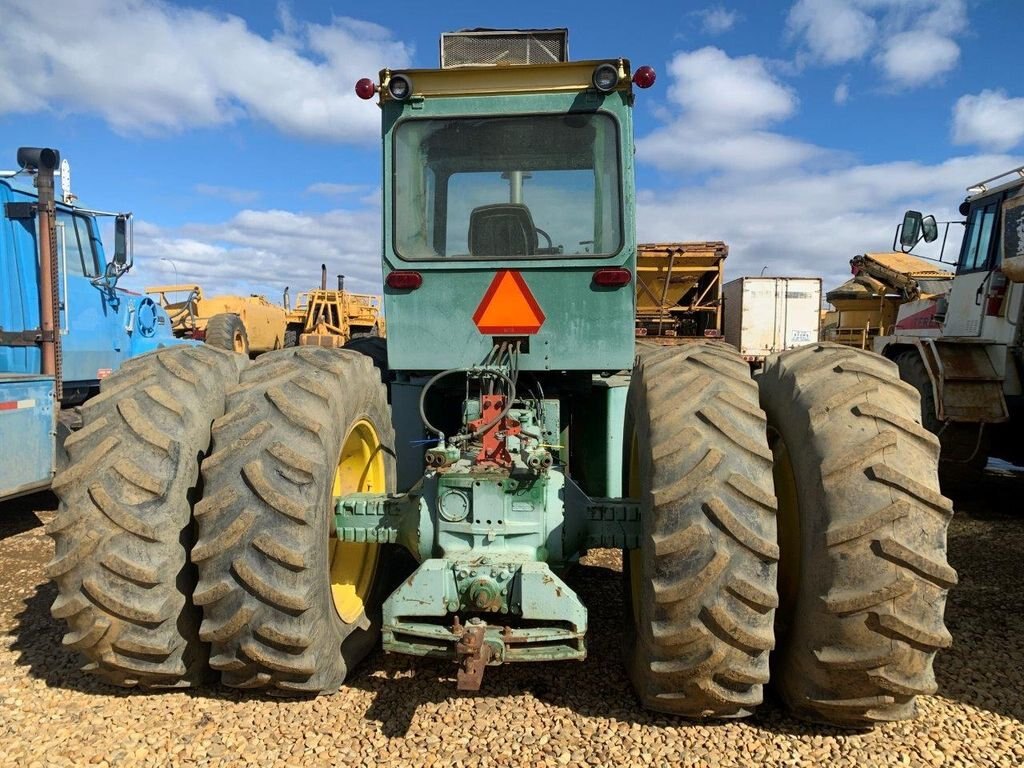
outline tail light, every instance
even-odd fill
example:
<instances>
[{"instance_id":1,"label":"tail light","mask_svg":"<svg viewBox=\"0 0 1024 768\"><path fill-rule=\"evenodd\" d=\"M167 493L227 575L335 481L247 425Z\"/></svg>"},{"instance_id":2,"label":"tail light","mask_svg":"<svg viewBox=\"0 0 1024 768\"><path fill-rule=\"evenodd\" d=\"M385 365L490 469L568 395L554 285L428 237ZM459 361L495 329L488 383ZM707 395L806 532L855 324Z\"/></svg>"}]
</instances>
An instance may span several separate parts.
<instances>
[{"instance_id":1,"label":"tail light","mask_svg":"<svg viewBox=\"0 0 1024 768\"><path fill-rule=\"evenodd\" d=\"M402 270L389 272L385 280L386 285L390 288L398 290L414 290L419 288L422 284L422 276L418 271Z\"/></svg>"},{"instance_id":2,"label":"tail light","mask_svg":"<svg viewBox=\"0 0 1024 768\"><path fill-rule=\"evenodd\" d=\"M600 286L607 287L620 287L629 284L632 278L632 274L628 269L622 268L606 268L595 271L593 277L594 283Z\"/></svg>"},{"instance_id":3,"label":"tail light","mask_svg":"<svg viewBox=\"0 0 1024 768\"><path fill-rule=\"evenodd\" d=\"M986 298L986 315L994 317L1000 316L1004 300L1007 292L1008 280L1005 274L999 271L992 273L989 289Z\"/></svg>"}]
</instances>

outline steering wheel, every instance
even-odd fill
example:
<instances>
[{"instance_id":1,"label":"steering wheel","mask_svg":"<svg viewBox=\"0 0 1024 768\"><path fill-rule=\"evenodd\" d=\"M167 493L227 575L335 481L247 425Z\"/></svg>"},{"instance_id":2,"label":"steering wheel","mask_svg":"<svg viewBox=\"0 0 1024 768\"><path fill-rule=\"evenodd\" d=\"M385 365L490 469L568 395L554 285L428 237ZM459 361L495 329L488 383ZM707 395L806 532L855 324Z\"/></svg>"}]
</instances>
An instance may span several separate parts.
<instances>
[{"instance_id":1,"label":"steering wheel","mask_svg":"<svg viewBox=\"0 0 1024 768\"><path fill-rule=\"evenodd\" d=\"M547 242L547 248L550 249L553 247L553 242L551 237L545 230L535 227L536 232L544 237Z\"/></svg>"}]
</instances>

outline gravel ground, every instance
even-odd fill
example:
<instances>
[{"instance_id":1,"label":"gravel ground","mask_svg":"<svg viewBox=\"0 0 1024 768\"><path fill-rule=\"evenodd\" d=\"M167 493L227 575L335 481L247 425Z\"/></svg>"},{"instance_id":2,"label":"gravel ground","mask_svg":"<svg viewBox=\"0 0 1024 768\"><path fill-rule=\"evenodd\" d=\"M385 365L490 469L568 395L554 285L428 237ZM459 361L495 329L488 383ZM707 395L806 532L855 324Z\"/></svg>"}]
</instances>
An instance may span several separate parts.
<instances>
[{"instance_id":1,"label":"gravel ground","mask_svg":"<svg viewBox=\"0 0 1024 768\"><path fill-rule=\"evenodd\" d=\"M454 690L454 667L374 654L339 694L306 701L275 700L215 686L202 691L147 694L112 689L79 672L75 658L61 647L62 627L47 613L55 593L42 572L53 548L39 525L52 517L45 496L0 508L0 764L29 768L70 765L225 765L294 766L341 765L494 766L653 765L1024 766L1024 591L1019 564L1024 553L1024 517L993 511L1019 509L1024 478L992 477L975 499L960 502L950 532L950 559L961 575L946 614L956 645L937 659L939 695L920 699L918 721L886 725L867 732L845 732L795 721L769 701L753 719L710 725L688 723L646 712L638 708L620 663L621 602L617 552L594 552L570 580L591 608L590 656L584 664L523 665L488 671L481 694L461 695Z\"/></svg>"}]
</instances>

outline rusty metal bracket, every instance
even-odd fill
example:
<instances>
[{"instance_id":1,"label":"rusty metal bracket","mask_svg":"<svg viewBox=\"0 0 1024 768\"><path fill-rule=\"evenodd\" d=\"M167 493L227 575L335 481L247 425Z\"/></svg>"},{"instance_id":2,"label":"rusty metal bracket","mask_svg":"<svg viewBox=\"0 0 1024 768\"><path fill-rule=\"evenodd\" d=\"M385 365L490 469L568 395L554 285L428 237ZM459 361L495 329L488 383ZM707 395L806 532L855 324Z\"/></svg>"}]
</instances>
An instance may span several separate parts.
<instances>
[{"instance_id":1,"label":"rusty metal bracket","mask_svg":"<svg viewBox=\"0 0 1024 768\"><path fill-rule=\"evenodd\" d=\"M486 624L482 622L476 624L471 621L463 630L456 646L456 652L460 660L461 666L457 673L457 689L461 691L479 691L482 683L482 678L487 665L492 655L492 648L484 641L486 632ZM457 623L452 631L457 631L460 627Z\"/></svg>"}]
</instances>

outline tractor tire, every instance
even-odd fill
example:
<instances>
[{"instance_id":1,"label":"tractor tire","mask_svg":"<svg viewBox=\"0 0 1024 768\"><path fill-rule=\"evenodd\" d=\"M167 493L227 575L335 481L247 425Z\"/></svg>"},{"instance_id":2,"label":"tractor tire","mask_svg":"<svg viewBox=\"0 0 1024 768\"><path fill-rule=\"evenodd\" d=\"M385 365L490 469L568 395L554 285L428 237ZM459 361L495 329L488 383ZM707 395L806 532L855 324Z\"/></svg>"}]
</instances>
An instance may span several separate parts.
<instances>
[{"instance_id":1,"label":"tractor tire","mask_svg":"<svg viewBox=\"0 0 1024 768\"><path fill-rule=\"evenodd\" d=\"M395 376L390 370L388 365L387 346L387 340L378 336L361 335L355 336L346 343L343 348L353 350L370 358L380 375L381 379L385 384L389 384L395 380Z\"/></svg>"},{"instance_id":2,"label":"tractor tire","mask_svg":"<svg viewBox=\"0 0 1024 768\"><path fill-rule=\"evenodd\" d=\"M626 463L630 497L641 499L642 536L640 549L625 551L626 663L637 694L645 708L693 718L747 716L762 700L762 688L769 678L769 652L774 647L773 621L776 604L776 502L772 488L772 462L755 382L750 378L749 367L731 346L713 342L674 347L640 347L628 394Z\"/></svg>"},{"instance_id":3,"label":"tractor tire","mask_svg":"<svg viewBox=\"0 0 1024 768\"><path fill-rule=\"evenodd\" d=\"M911 718L916 714L915 695L936 692L933 662L936 651L952 642L942 620L947 591L958 579L946 560L946 531L953 505L939 492L937 468L940 443L922 424L918 392L898 377L896 365L874 353L822 342L770 357L760 380L761 403L768 417L778 500L781 559L779 577L778 648L773 659L772 681L795 714L809 720L859 729L877 722Z\"/></svg>"},{"instance_id":4,"label":"tractor tire","mask_svg":"<svg viewBox=\"0 0 1024 768\"><path fill-rule=\"evenodd\" d=\"M245 326L242 320L238 315L231 313L222 313L213 316L208 322L205 333L205 343L210 346L248 356L250 351L249 342Z\"/></svg>"},{"instance_id":5,"label":"tractor tire","mask_svg":"<svg viewBox=\"0 0 1024 768\"><path fill-rule=\"evenodd\" d=\"M900 378L914 387L918 392L921 399L921 422L930 431L937 435L940 442L939 477L943 490L951 492L960 489L973 487L984 475L991 446L991 430L982 430L979 435L979 425L962 423L941 423L936 416L935 397L931 382L920 355L916 350L908 350L896 357Z\"/></svg>"},{"instance_id":6,"label":"tractor tire","mask_svg":"<svg viewBox=\"0 0 1024 768\"><path fill-rule=\"evenodd\" d=\"M209 446L212 420L223 413L226 390L236 383L244 358L204 346L175 346L134 358L102 382L101 393L83 405L83 427L66 437L69 465L54 478L53 488L60 501L58 513L46 528L55 541L55 557L47 569L59 592L50 611L55 618L66 620L70 630L64 637L63 646L79 651L87 660L86 668L112 684L150 688L191 686L203 681L208 650L198 637L199 614L191 599L196 574L188 558L193 535L192 506L200 491L199 466Z\"/></svg>"},{"instance_id":7,"label":"tractor tire","mask_svg":"<svg viewBox=\"0 0 1024 768\"><path fill-rule=\"evenodd\" d=\"M393 491L395 483L394 434L382 383L368 358L354 352L316 347L298 347L264 354L244 372L239 385L229 395L227 413L214 424L212 455L204 466L204 498L197 507L198 540L192 554L200 573L194 601L204 610L200 637L211 644L210 664L230 687L266 689L285 696L335 691L378 638L381 605L396 583L390 571L405 560L390 545L336 544L332 500L336 491Z\"/></svg>"},{"instance_id":8,"label":"tractor tire","mask_svg":"<svg viewBox=\"0 0 1024 768\"><path fill-rule=\"evenodd\" d=\"M285 330L284 337L284 348L289 348L299 346L299 336L301 335L302 331L301 327L290 327Z\"/></svg>"}]
</instances>

